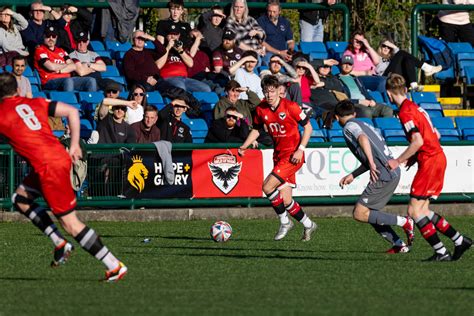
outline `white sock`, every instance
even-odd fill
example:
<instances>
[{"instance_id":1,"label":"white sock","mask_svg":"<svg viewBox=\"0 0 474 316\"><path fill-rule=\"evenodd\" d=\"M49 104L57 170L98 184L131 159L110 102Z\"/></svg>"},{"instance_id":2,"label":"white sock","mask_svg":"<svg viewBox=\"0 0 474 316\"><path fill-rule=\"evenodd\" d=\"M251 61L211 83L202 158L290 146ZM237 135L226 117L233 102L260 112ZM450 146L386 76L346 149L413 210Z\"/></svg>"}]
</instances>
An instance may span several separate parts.
<instances>
[{"instance_id":1,"label":"white sock","mask_svg":"<svg viewBox=\"0 0 474 316\"><path fill-rule=\"evenodd\" d=\"M118 267L119 265L119 260L109 251L107 255L101 260L107 268L108 270L112 270Z\"/></svg>"},{"instance_id":2,"label":"white sock","mask_svg":"<svg viewBox=\"0 0 474 316\"><path fill-rule=\"evenodd\" d=\"M289 221L288 212L285 211L284 213L280 214L278 214L281 224L284 224L285 225L289 223Z\"/></svg>"},{"instance_id":3,"label":"white sock","mask_svg":"<svg viewBox=\"0 0 474 316\"><path fill-rule=\"evenodd\" d=\"M429 64L425 63L423 63L423 65L421 67L422 70L426 72L427 71L431 71L433 68L433 66Z\"/></svg>"},{"instance_id":4,"label":"white sock","mask_svg":"<svg viewBox=\"0 0 474 316\"><path fill-rule=\"evenodd\" d=\"M397 217L397 226L402 227L407 223L407 219L406 217L398 216Z\"/></svg>"},{"instance_id":5,"label":"white sock","mask_svg":"<svg viewBox=\"0 0 474 316\"><path fill-rule=\"evenodd\" d=\"M450 239L454 242L455 246L458 246L462 244L463 240L463 236L458 232Z\"/></svg>"},{"instance_id":6,"label":"white sock","mask_svg":"<svg viewBox=\"0 0 474 316\"><path fill-rule=\"evenodd\" d=\"M60 245L64 242L64 238L59 234L59 235L55 232L53 232L49 237L52 241L53 243L56 247Z\"/></svg>"},{"instance_id":7,"label":"white sock","mask_svg":"<svg viewBox=\"0 0 474 316\"><path fill-rule=\"evenodd\" d=\"M313 223L307 215L303 215L305 216L301 219L300 223L301 222L305 228L311 228L313 224Z\"/></svg>"}]
</instances>

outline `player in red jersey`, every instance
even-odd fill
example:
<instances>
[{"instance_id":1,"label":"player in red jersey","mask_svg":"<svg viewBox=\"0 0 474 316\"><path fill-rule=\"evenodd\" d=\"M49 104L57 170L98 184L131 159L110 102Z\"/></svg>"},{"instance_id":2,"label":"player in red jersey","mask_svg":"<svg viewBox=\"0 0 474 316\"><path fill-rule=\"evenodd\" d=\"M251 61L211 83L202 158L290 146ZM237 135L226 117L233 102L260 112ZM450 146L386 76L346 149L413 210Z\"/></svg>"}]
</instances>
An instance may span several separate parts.
<instances>
[{"instance_id":1,"label":"player in red jersey","mask_svg":"<svg viewBox=\"0 0 474 316\"><path fill-rule=\"evenodd\" d=\"M317 225L306 215L298 203L292 199L292 189L296 186L295 173L300 169L304 162L304 150L310 138L312 127L306 115L297 103L279 97L279 80L274 76L265 76L261 83L265 98L256 108L254 118L253 128L246 140L238 150L240 155L244 155L246 149L257 140L264 125L274 141L274 151L273 155L274 167L272 171L265 179L262 188L280 219L280 228L274 239L279 241L286 236L289 230L293 227L293 222L288 218L288 213L305 226L302 241L309 241L313 232L317 229ZM304 127L303 136L299 133L298 124Z\"/></svg>"},{"instance_id":2,"label":"player in red jersey","mask_svg":"<svg viewBox=\"0 0 474 316\"><path fill-rule=\"evenodd\" d=\"M403 77L399 75L393 74L387 80L386 86L389 97L400 109L399 117L410 144L406 150L397 158L389 161L389 165L393 169L404 163L409 167L418 162L418 169L411 187L408 215L414 218L423 238L435 249L434 255L425 261L446 261L457 260L472 246L472 239L462 235L451 226L444 217L430 210L429 205L429 199L436 199L442 190L446 165L446 157L440 144L438 131L434 128L426 111L406 98L407 91ZM437 230L452 240L455 246L452 257L437 235Z\"/></svg>"},{"instance_id":3,"label":"player in red jersey","mask_svg":"<svg viewBox=\"0 0 474 316\"><path fill-rule=\"evenodd\" d=\"M40 98L31 99L17 96L17 81L11 73L0 73L0 111L2 115L0 122L0 134L4 135L13 149L31 165L32 170L16 190L12 197L12 203L19 211L31 220L33 224L52 240L55 246L52 266L58 266L66 262L74 248L62 235L44 208L34 201L41 193L62 226L85 250L105 264L108 269L105 280L110 282L119 280L127 273L127 267L121 262L102 244L101 240L94 230L86 226L78 219L75 211L76 203L76 198L72 188L70 177L72 162L81 158L82 154L79 144L79 135L80 127L78 111L73 107L61 102L53 102ZM68 153L53 134L48 123L48 116L67 117L71 133L71 144Z\"/></svg>"}]
</instances>

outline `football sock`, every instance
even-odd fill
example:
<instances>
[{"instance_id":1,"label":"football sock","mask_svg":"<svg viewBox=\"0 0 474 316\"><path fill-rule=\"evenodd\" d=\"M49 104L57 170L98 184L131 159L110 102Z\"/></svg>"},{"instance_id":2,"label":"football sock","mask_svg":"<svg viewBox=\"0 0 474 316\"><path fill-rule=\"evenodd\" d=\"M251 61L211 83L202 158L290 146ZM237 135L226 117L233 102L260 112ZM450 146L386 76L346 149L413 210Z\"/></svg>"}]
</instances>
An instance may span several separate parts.
<instances>
[{"instance_id":1,"label":"football sock","mask_svg":"<svg viewBox=\"0 0 474 316\"><path fill-rule=\"evenodd\" d=\"M379 234L386 240L390 243L394 245L402 246L404 244L396 233L392 228L392 227L387 225L371 224L375 231Z\"/></svg>"},{"instance_id":2,"label":"football sock","mask_svg":"<svg viewBox=\"0 0 474 316\"><path fill-rule=\"evenodd\" d=\"M94 230L86 226L74 239L80 244L82 248L88 252L97 259L103 262L109 271L110 270L115 269L119 264L119 260L109 251L107 247L102 244L100 237L96 234Z\"/></svg>"},{"instance_id":3,"label":"football sock","mask_svg":"<svg viewBox=\"0 0 474 316\"><path fill-rule=\"evenodd\" d=\"M65 240L61 233L53 222L51 218L43 207L39 206L37 203L33 203L29 209L23 214L30 219L33 224L41 230L44 234L50 238L55 246L59 246Z\"/></svg>"},{"instance_id":4,"label":"football sock","mask_svg":"<svg viewBox=\"0 0 474 316\"><path fill-rule=\"evenodd\" d=\"M278 189L267 195L267 196L271 203L275 211L278 215L281 223L284 224L288 224L289 222L289 218L284 205L282 196L281 195Z\"/></svg>"},{"instance_id":5,"label":"football sock","mask_svg":"<svg viewBox=\"0 0 474 316\"><path fill-rule=\"evenodd\" d=\"M380 211L375 210L371 210L370 209L369 214L368 222L372 224L385 225L396 225L397 223L397 216L392 214L387 213Z\"/></svg>"},{"instance_id":6,"label":"football sock","mask_svg":"<svg viewBox=\"0 0 474 316\"><path fill-rule=\"evenodd\" d=\"M290 204L291 205L286 206L286 209L290 215L301 223L302 223L305 228L311 228L312 226L312 221L306 215L300 206L296 201L292 200Z\"/></svg>"},{"instance_id":7,"label":"football sock","mask_svg":"<svg viewBox=\"0 0 474 316\"><path fill-rule=\"evenodd\" d=\"M443 234L451 239L455 244L457 246L461 245L463 241L463 236L455 229L450 225L446 219L437 213L430 211L428 217L434 225L437 230Z\"/></svg>"},{"instance_id":8,"label":"football sock","mask_svg":"<svg viewBox=\"0 0 474 316\"><path fill-rule=\"evenodd\" d=\"M396 225L400 227L403 227L407 222L407 218L402 216L397 216L397 221Z\"/></svg>"},{"instance_id":9,"label":"football sock","mask_svg":"<svg viewBox=\"0 0 474 316\"><path fill-rule=\"evenodd\" d=\"M415 219L416 224L418 227L423 237L433 248L437 253L442 254L446 254L447 250L444 245L439 238L436 232L436 228L426 215Z\"/></svg>"}]
</instances>

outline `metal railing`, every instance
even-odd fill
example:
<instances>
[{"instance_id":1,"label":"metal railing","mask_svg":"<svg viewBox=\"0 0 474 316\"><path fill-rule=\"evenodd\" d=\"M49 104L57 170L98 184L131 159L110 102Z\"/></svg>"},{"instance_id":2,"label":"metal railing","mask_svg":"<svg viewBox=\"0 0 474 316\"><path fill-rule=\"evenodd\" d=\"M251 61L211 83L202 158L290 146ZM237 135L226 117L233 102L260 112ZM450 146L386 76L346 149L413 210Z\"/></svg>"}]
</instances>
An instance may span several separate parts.
<instances>
[{"instance_id":1,"label":"metal railing","mask_svg":"<svg viewBox=\"0 0 474 316\"><path fill-rule=\"evenodd\" d=\"M426 11L438 11L442 10L455 11L469 11L474 10L474 5L451 5L429 4L418 4L412 9L411 16L411 53L416 56L418 54L418 50L419 16L420 14Z\"/></svg>"}]
</instances>

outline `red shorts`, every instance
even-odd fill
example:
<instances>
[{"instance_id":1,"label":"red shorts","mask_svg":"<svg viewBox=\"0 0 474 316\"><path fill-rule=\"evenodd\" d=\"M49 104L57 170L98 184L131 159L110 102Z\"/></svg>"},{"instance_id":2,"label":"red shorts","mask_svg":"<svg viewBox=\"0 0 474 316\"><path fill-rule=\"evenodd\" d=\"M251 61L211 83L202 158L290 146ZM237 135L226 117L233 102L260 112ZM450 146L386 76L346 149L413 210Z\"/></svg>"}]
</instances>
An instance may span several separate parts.
<instances>
[{"instance_id":1,"label":"red shorts","mask_svg":"<svg viewBox=\"0 0 474 316\"><path fill-rule=\"evenodd\" d=\"M411 188L410 196L419 199L427 199L431 198L436 199L440 194L443 188L445 172L447 164L447 160L443 151L433 156L427 156L419 155L418 160L418 170L414 178Z\"/></svg>"},{"instance_id":2,"label":"red shorts","mask_svg":"<svg viewBox=\"0 0 474 316\"><path fill-rule=\"evenodd\" d=\"M72 166L71 159L67 156L68 160L61 156L58 160L51 162L46 162L40 170L35 170L29 173L27 177L23 180L23 185L27 191L36 191L42 194L54 215L59 216L63 216L73 211L76 206L76 196L71 184L71 170Z\"/></svg>"},{"instance_id":3,"label":"red shorts","mask_svg":"<svg viewBox=\"0 0 474 316\"><path fill-rule=\"evenodd\" d=\"M280 160L274 161L274 167L271 173L276 176L282 183L282 184L287 183L292 187L296 187L296 179L295 175L297 171L301 168L304 163L304 155L300 163L294 164L290 162L291 156Z\"/></svg>"}]
</instances>

